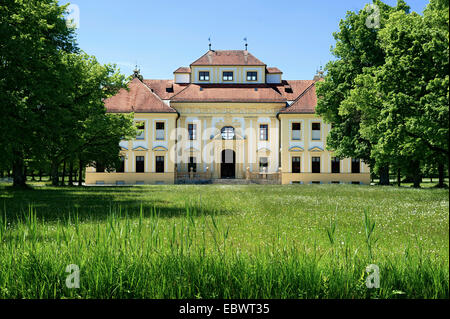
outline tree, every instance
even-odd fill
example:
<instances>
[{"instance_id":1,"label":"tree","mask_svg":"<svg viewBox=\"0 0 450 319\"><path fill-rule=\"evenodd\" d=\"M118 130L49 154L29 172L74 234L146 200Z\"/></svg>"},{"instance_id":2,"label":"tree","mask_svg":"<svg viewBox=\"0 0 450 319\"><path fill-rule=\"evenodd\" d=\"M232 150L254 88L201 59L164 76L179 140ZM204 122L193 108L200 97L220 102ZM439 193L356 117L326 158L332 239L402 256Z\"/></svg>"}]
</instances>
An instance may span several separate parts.
<instances>
[{"instance_id":1,"label":"tree","mask_svg":"<svg viewBox=\"0 0 450 319\"><path fill-rule=\"evenodd\" d=\"M391 14L384 27L379 33L380 46L385 54L385 63L370 70L371 75L364 80L361 75L357 81L359 85L352 94L354 99L358 99L363 113L368 114L375 98L379 113L377 122L361 127L362 136L367 137L367 131L376 130L378 134L371 155L376 160L393 159L402 165L407 174L413 177L414 187L420 187L421 169L424 163L432 161L439 165L440 177L439 185L443 187L443 167L448 163L449 119L448 107L449 99L449 63L448 2L432 0L422 16L415 13L408 14L400 11ZM356 97L364 91L371 91L364 97Z\"/></svg>"},{"instance_id":2,"label":"tree","mask_svg":"<svg viewBox=\"0 0 450 319\"><path fill-rule=\"evenodd\" d=\"M361 127L362 115L357 103L352 102L344 103L356 85L355 81L358 75L364 74L365 70L383 65L385 58L384 52L379 43L378 32L383 27L391 12L400 10L404 12L410 10L403 0L399 0L396 7L391 7L379 1L373 1L379 11L379 27L368 27L368 22L373 14L370 10L365 9L358 12L348 12L345 19L339 23L340 31L333 34L337 45L331 50L336 59L327 63L326 68L327 73L323 81L317 83L318 103L316 109L316 113L324 118L327 122L333 124L327 139L327 145L338 157L347 157L360 158L381 175L381 184L389 184L389 158L380 159L377 164L372 154L374 138L368 138L361 135Z\"/></svg>"},{"instance_id":3,"label":"tree","mask_svg":"<svg viewBox=\"0 0 450 319\"><path fill-rule=\"evenodd\" d=\"M73 29L68 27L64 18L65 6L59 6L56 0L3 0L0 5L0 112L2 116L0 120L0 154L8 154L6 161L10 162L13 168L14 186L25 186L26 180L24 173L24 163L32 148L36 151L41 147L38 130L45 125L42 115L46 110L46 106L59 98L55 89L58 83L53 80L60 68L61 54L75 52L76 48Z\"/></svg>"},{"instance_id":4,"label":"tree","mask_svg":"<svg viewBox=\"0 0 450 319\"><path fill-rule=\"evenodd\" d=\"M45 120L47 124L40 136L43 140L44 152L52 166L52 184L57 186L59 181L58 170L61 164L65 162L72 168L74 160L86 164L95 159L90 154L95 154L94 150L86 151L94 147L104 155L107 162L116 161L119 153L118 146L121 136L128 136L134 132L132 121L121 115L107 116L103 100L117 93L120 88L126 87L124 75L120 74L114 65L102 65L93 57L81 52L81 54L66 54L63 59L65 67L59 74L59 82L62 89L60 93L64 98L58 100L59 104L50 111L45 113Z\"/></svg>"}]
</instances>

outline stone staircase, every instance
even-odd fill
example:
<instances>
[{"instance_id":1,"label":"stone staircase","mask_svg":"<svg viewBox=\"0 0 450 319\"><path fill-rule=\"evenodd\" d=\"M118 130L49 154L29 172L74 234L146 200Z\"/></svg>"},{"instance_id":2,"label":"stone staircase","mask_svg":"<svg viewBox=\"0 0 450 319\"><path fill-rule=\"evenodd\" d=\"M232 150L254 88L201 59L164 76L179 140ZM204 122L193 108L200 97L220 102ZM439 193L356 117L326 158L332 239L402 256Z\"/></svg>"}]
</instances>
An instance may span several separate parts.
<instances>
[{"instance_id":1,"label":"stone staircase","mask_svg":"<svg viewBox=\"0 0 450 319\"><path fill-rule=\"evenodd\" d=\"M257 180L237 179L213 179L211 184L231 185L240 185L259 184L279 184L279 182L275 180L255 179Z\"/></svg>"},{"instance_id":2,"label":"stone staircase","mask_svg":"<svg viewBox=\"0 0 450 319\"><path fill-rule=\"evenodd\" d=\"M242 179L213 179L212 182L212 184L232 185L240 185L251 184L251 182L250 180Z\"/></svg>"}]
</instances>

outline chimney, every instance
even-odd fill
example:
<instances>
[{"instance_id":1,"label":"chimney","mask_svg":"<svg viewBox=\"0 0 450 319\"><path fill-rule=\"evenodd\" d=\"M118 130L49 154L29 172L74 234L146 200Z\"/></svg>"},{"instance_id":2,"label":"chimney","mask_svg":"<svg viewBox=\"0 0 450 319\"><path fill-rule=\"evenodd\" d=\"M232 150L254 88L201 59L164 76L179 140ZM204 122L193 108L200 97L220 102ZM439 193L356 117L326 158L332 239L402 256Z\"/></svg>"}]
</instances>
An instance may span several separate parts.
<instances>
[{"instance_id":1,"label":"chimney","mask_svg":"<svg viewBox=\"0 0 450 319\"><path fill-rule=\"evenodd\" d=\"M212 51L208 51L207 55L208 59L208 61L211 65L212 63Z\"/></svg>"},{"instance_id":2,"label":"chimney","mask_svg":"<svg viewBox=\"0 0 450 319\"><path fill-rule=\"evenodd\" d=\"M245 63L248 63L248 51L246 50L244 50L244 59Z\"/></svg>"}]
</instances>

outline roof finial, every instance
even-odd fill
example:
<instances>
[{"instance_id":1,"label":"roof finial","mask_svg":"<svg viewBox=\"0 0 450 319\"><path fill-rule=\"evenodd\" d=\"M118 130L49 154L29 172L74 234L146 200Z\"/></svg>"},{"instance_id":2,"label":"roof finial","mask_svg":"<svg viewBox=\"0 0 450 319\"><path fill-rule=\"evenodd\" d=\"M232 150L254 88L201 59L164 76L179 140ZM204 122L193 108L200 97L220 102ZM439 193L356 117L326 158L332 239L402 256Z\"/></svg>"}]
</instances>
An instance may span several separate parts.
<instances>
[{"instance_id":1,"label":"roof finial","mask_svg":"<svg viewBox=\"0 0 450 319\"><path fill-rule=\"evenodd\" d=\"M209 51L211 51L211 37L208 38L209 44Z\"/></svg>"},{"instance_id":2,"label":"roof finial","mask_svg":"<svg viewBox=\"0 0 450 319\"><path fill-rule=\"evenodd\" d=\"M132 77L135 78L137 78L142 81L143 80L143 76L140 73L140 69L139 69L137 64L136 63L135 69L134 69Z\"/></svg>"},{"instance_id":3,"label":"roof finial","mask_svg":"<svg viewBox=\"0 0 450 319\"><path fill-rule=\"evenodd\" d=\"M248 45L247 41L247 37L246 36L243 40L245 41L245 49L247 52Z\"/></svg>"},{"instance_id":4,"label":"roof finial","mask_svg":"<svg viewBox=\"0 0 450 319\"><path fill-rule=\"evenodd\" d=\"M324 78L324 73L322 65L320 65L320 66L316 71L316 75L314 77L314 81L317 81Z\"/></svg>"}]
</instances>

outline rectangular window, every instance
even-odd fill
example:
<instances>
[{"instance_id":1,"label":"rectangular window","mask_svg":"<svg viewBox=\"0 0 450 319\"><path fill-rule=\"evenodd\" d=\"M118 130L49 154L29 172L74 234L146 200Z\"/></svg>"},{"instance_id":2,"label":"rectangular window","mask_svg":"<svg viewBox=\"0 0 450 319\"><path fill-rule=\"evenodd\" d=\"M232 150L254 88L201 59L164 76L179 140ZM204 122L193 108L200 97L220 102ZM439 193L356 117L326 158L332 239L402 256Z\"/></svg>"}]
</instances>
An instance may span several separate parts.
<instances>
[{"instance_id":1,"label":"rectangular window","mask_svg":"<svg viewBox=\"0 0 450 319\"><path fill-rule=\"evenodd\" d=\"M191 172L191 168L193 173L197 172L197 168L196 159L195 157L189 157L188 170L188 172Z\"/></svg>"},{"instance_id":2,"label":"rectangular window","mask_svg":"<svg viewBox=\"0 0 450 319\"><path fill-rule=\"evenodd\" d=\"M164 173L164 156L156 156L155 169L156 173Z\"/></svg>"},{"instance_id":3,"label":"rectangular window","mask_svg":"<svg viewBox=\"0 0 450 319\"><path fill-rule=\"evenodd\" d=\"M317 123L312 123L312 140L320 140L321 138L321 127L320 123L319 123L315 122Z\"/></svg>"},{"instance_id":4,"label":"rectangular window","mask_svg":"<svg viewBox=\"0 0 450 319\"><path fill-rule=\"evenodd\" d=\"M222 77L223 81L233 81L233 72L225 71L227 72L223 72Z\"/></svg>"},{"instance_id":5,"label":"rectangular window","mask_svg":"<svg viewBox=\"0 0 450 319\"><path fill-rule=\"evenodd\" d=\"M352 160L351 169L352 173L360 173L360 159L356 159L352 158Z\"/></svg>"},{"instance_id":6,"label":"rectangular window","mask_svg":"<svg viewBox=\"0 0 450 319\"><path fill-rule=\"evenodd\" d=\"M292 173L300 173L301 171L300 166L301 160L300 162L300 157L292 157Z\"/></svg>"},{"instance_id":7,"label":"rectangular window","mask_svg":"<svg viewBox=\"0 0 450 319\"><path fill-rule=\"evenodd\" d=\"M352 181L351 184L358 185L360 185L360 182L358 181Z\"/></svg>"},{"instance_id":8,"label":"rectangular window","mask_svg":"<svg viewBox=\"0 0 450 319\"><path fill-rule=\"evenodd\" d=\"M320 162L320 157L312 157L312 173L320 173L321 170L320 165L321 167Z\"/></svg>"},{"instance_id":9,"label":"rectangular window","mask_svg":"<svg viewBox=\"0 0 450 319\"><path fill-rule=\"evenodd\" d=\"M144 172L145 168L144 156L136 156L136 172Z\"/></svg>"},{"instance_id":10,"label":"rectangular window","mask_svg":"<svg viewBox=\"0 0 450 319\"><path fill-rule=\"evenodd\" d=\"M123 173L125 169L125 158L124 156L120 156L120 160L117 169L116 167L116 172L119 173Z\"/></svg>"},{"instance_id":11,"label":"rectangular window","mask_svg":"<svg viewBox=\"0 0 450 319\"><path fill-rule=\"evenodd\" d=\"M163 122L156 122L156 140L165 140L165 123Z\"/></svg>"},{"instance_id":12,"label":"rectangular window","mask_svg":"<svg viewBox=\"0 0 450 319\"><path fill-rule=\"evenodd\" d=\"M141 122L136 122L137 132L136 140L144 140L145 138L145 122L143 121L139 121Z\"/></svg>"},{"instance_id":13,"label":"rectangular window","mask_svg":"<svg viewBox=\"0 0 450 319\"><path fill-rule=\"evenodd\" d=\"M199 80L202 81L209 81L210 77L209 75L209 71L200 71L199 74Z\"/></svg>"},{"instance_id":14,"label":"rectangular window","mask_svg":"<svg viewBox=\"0 0 450 319\"><path fill-rule=\"evenodd\" d=\"M301 123L292 123L292 140L300 140L301 138Z\"/></svg>"},{"instance_id":15,"label":"rectangular window","mask_svg":"<svg viewBox=\"0 0 450 319\"><path fill-rule=\"evenodd\" d=\"M337 157L333 157L331 163L332 173L340 173L340 159Z\"/></svg>"},{"instance_id":16,"label":"rectangular window","mask_svg":"<svg viewBox=\"0 0 450 319\"><path fill-rule=\"evenodd\" d=\"M188 124L188 128L189 140L196 140L196 124Z\"/></svg>"},{"instance_id":17,"label":"rectangular window","mask_svg":"<svg viewBox=\"0 0 450 319\"><path fill-rule=\"evenodd\" d=\"M248 72L247 73L247 81L257 81L257 72L250 71Z\"/></svg>"},{"instance_id":18,"label":"rectangular window","mask_svg":"<svg viewBox=\"0 0 450 319\"><path fill-rule=\"evenodd\" d=\"M260 173L261 172L267 172L268 168L268 158L266 157L260 157L259 164Z\"/></svg>"},{"instance_id":19,"label":"rectangular window","mask_svg":"<svg viewBox=\"0 0 450 319\"><path fill-rule=\"evenodd\" d=\"M267 124L263 124L261 125L260 126L260 140L263 141L268 141L268 126Z\"/></svg>"}]
</instances>

